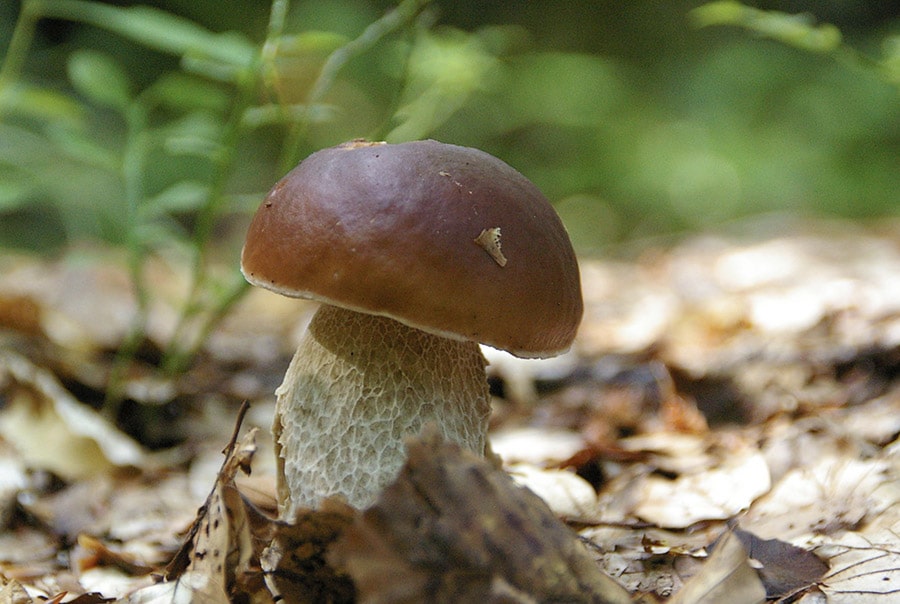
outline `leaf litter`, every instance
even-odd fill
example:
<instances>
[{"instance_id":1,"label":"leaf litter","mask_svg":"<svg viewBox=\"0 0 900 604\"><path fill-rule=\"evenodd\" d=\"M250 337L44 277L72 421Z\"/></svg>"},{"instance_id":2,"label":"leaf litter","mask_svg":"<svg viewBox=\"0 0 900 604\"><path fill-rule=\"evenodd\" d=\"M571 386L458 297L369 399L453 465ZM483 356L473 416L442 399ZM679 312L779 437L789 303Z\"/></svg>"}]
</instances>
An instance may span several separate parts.
<instances>
[{"instance_id":1,"label":"leaf litter","mask_svg":"<svg viewBox=\"0 0 900 604\"><path fill-rule=\"evenodd\" d=\"M135 306L120 261L81 249L58 261L8 256L0 266L0 602L274 602L565 601L632 602L889 602L900 593L900 467L900 224L867 230L842 224L700 237L623 260L581 260L586 312L575 348L561 361L520 363L493 355L489 381L495 394L492 438L504 467L471 457L429 433L410 440L408 463L372 508L357 511L334 499L286 524L274 519L270 424L273 392L311 307L255 291L239 304L208 342L194 367L181 378L161 378L150 354L130 374L123 416L108 418L99 409L103 380ZM159 264L160 294L152 308L148 351L166 345L183 283L178 268ZM243 398L253 401L242 432L229 441Z\"/></svg>"}]
</instances>

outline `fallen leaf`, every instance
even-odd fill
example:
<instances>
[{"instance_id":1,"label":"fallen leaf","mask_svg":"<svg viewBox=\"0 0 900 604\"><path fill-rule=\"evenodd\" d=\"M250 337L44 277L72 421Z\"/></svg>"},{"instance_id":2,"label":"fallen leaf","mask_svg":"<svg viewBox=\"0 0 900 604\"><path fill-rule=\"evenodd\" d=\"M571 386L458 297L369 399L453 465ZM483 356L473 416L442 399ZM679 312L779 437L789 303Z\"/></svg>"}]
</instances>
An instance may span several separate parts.
<instances>
[{"instance_id":1,"label":"fallen leaf","mask_svg":"<svg viewBox=\"0 0 900 604\"><path fill-rule=\"evenodd\" d=\"M91 592L76 597L70 600L66 600L66 604L98 604L115 601L116 598L105 597L100 594L95 592Z\"/></svg>"},{"instance_id":2,"label":"fallen leaf","mask_svg":"<svg viewBox=\"0 0 900 604\"><path fill-rule=\"evenodd\" d=\"M674 528L683 528L702 521L727 519L748 508L755 499L769 490L770 482L768 468L762 455L757 452L749 452L724 459L719 467L702 472L684 475L671 479L653 475L647 476L639 487L634 514L642 519L660 526Z\"/></svg>"},{"instance_id":3,"label":"fallen leaf","mask_svg":"<svg viewBox=\"0 0 900 604\"><path fill-rule=\"evenodd\" d=\"M115 467L146 465L148 460L140 446L92 410L78 402L57 380L52 374L37 366L24 357L8 350L0 350L0 377L6 377L4 388L7 401L0 415L0 435L20 453L26 464L34 468L48 469L69 480L74 480L99 474Z\"/></svg>"},{"instance_id":4,"label":"fallen leaf","mask_svg":"<svg viewBox=\"0 0 900 604\"><path fill-rule=\"evenodd\" d=\"M766 601L766 592L755 570L751 567L746 552L739 539L729 531L717 544L712 554L702 567L699 573L683 586L669 602L673 604L720 604L724 602L731 604L756 604Z\"/></svg>"},{"instance_id":5,"label":"fallen leaf","mask_svg":"<svg viewBox=\"0 0 900 604\"><path fill-rule=\"evenodd\" d=\"M355 509L335 499L326 499L317 510L301 510L292 524L278 523L273 528L273 535L269 545L261 554L261 565L265 573L265 580L270 592L276 601L291 602L316 602L349 603L355 601L355 588L347 574L329 565L326 559L327 549L353 521L358 513Z\"/></svg>"},{"instance_id":6,"label":"fallen leaf","mask_svg":"<svg viewBox=\"0 0 900 604\"><path fill-rule=\"evenodd\" d=\"M757 571L764 586L767 598L780 598L815 585L828 569L828 565L814 554L806 550L777 539L761 539L755 535L737 528L733 533L740 541L750 558L758 564Z\"/></svg>"},{"instance_id":7,"label":"fallen leaf","mask_svg":"<svg viewBox=\"0 0 900 604\"><path fill-rule=\"evenodd\" d=\"M76 573L81 573L98 566L113 566L127 573L135 575L141 575L149 573L152 568L143 564L132 555L112 547L93 536L85 535L79 535L77 542L70 555L70 564Z\"/></svg>"},{"instance_id":8,"label":"fallen leaf","mask_svg":"<svg viewBox=\"0 0 900 604\"><path fill-rule=\"evenodd\" d=\"M257 550L254 540L250 506L241 496L235 484L235 477L238 471L249 472L252 458L256 450L255 440L257 429L251 429L241 440L237 441L237 432L247 408L245 404L241 409L234 436L225 451L226 456L214 486L192 527L183 547L166 569L166 580L180 579L183 575L208 578L202 583L203 589L212 589L209 597L218 598L220 593L232 596L244 590L243 582L259 567ZM191 579L191 585L197 582Z\"/></svg>"},{"instance_id":9,"label":"fallen leaf","mask_svg":"<svg viewBox=\"0 0 900 604\"><path fill-rule=\"evenodd\" d=\"M557 465L570 458L585 447L584 438L576 432L568 430L531 427L517 427L490 433L491 448L507 465L523 462L538 466Z\"/></svg>"},{"instance_id":10,"label":"fallen leaf","mask_svg":"<svg viewBox=\"0 0 900 604\"><path fill-rule=\"evenodd\" d=\"M870 604L896 602L900 596L900 536L892 530L886 530L873 536L859 533L846 533L835 543L817 548L816 552L830 563L831 569L821 582L820 589L827 595L829 604Z\"/></svg>"},{"instance_id":11,"label":"fallen leaf","mask_svg":"<svg viewBox=\"0 0 900 604\"><path fill-rule=\"evenodd\" d=\"M4 443L0 442L0 527L6 526L14 514L19 494L26 488L29 483L25 468L15 451Z\"/></svg>"},{"instance_id":12,"label":"fallen leaf","mask_svg":"<svg viewBox=\"0 0 900 604\"><path fill-rule=\"evenodd\" d=\"M487 362L486 372L489 377L501 380L503 384L503 398L516 405L528 407L537 403L539 398L537 387L537 381L558 381L571 374L577 366L577 355L572 351L558 356L545 359L530 359L517 357L503 350L483 345L481 348Z\"/></svg>"},{"instance_id":13,"label":"fallen leaf","mask_svg":"<svg viewBox=\"0 0 900 604\"><path fill-rule=\"evenodd\" d=\"M525 464L516 464L505 469L517 484L528 488L542 499L556 516L566 521L589 522L598 519L597 496L593 487L584 479L572 472L564 470L543 469Z\"/></svg>"},{"instance_id":14,"label":"fallen leaf","mask_svg":"<svg viewBox=\"0 0 900 604\"><path fill-rule=\"evenodd\" d=\"M543 501L528 490L517 486L507 474L453 444L443 443L434 430L423 437L408 441L408 459L395 482L386 488L377 502L348 527L332 549L332 562L347 571L354 580L360 602L524 602L526 596L537 601L632 602L628 593L600 571L596 562L574 533L557 519Z\"/></svg>"},{"instance_id":15,"label":"fallen leaf","mask_svg":"<svg viewBox=\"0 0 900 604\"><path fill-rule=\"evenodd\" d=\"M223 585L216 582L213 577L202 572L186 572L175 579L150 586L140 589L128 595L123 601L128 604L229 604L230 602Z\"/></svg>"},{"instance_id":16,"label":"fallen leaf","mask_svg":"<svg viewBox=\"0 0 900 604\"><path fill-rule=\"evenodd\" d=\"M18 581L11 579L7 579L0 574L0 600L0 604L32 604L33 600L24 588Z\"/></svg>"},{"instance_id":17,"label":"fallen leaf","mask_svg":"<svg viewBox=\"0 0 900 604\"><path fill-rule=\"evenodd\" d=\"M884 459L861 460L828 456L811 466L792 469L763 497L756 502L742 520L742 526L763 537L799 538L812 533L819 534L839 533L857 527L866 517L873 517L897 502L899 493L890 487L898 481L893 475L890 464Z\"/></svg>"}]
</instances>

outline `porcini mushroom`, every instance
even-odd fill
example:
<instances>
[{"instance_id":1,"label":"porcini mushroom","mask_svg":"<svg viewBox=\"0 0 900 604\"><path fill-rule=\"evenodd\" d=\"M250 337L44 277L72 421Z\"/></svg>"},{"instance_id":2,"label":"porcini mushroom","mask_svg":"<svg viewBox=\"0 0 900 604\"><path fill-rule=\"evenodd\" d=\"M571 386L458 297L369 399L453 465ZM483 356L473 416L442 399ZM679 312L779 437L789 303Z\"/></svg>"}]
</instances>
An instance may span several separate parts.
<instances>
[{"instance_id":1,"label":"porcini mushroom","mask_svg":"<svg viewBox=\"0 0 900 604\"><path fill-rule=\"evenodd\" d=\"M418 434L426 424L435 423L445 437L478 454L485 453L490 399L479 342L525 357L549 357L569 349L582 316L582 303L577 260L562 222L538 188L512 167L483 151L428 140L397 144L354 141L311 154L272 188L252 220L242 254L241 270L249 282L285 295L323 302L311 321L277 393L274 429L278 459L278 496L280 517L291 520L299 508L316 507L326 496L340 494L355 507L367 507L398 472L405 458L404 437Z\"/></svg>"}]
</instances>

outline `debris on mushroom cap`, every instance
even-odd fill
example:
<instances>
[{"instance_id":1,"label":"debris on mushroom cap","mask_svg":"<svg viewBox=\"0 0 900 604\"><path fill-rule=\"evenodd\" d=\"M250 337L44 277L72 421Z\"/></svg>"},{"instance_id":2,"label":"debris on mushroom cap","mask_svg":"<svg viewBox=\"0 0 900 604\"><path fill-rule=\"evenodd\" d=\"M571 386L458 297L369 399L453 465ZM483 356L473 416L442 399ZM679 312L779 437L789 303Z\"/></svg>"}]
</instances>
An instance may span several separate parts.
<instances>
[{"instance_id":1,"label":"debris on mushroom cap","mask_svg":"<svg viewBox=\"0 0 900 604\"><path fill-rule=\"evenodd\" d=\"M561 220L538 188L508 164L482 151L429 140L398 144L352 142L313 153L273 187L253 219L242 255L242 272L251 283L291 296L305 297L362 312L388 316L419 329L449 337L474 340L526 357L550 357L569 348L581 318L582 304L577 260ZM503 253L498 242L502 228Z\"/></svg>"},{"instance_id":2,"label":"debris on mushroom cap","mask_svg":"<svg viewBox=\"0 0 900 604\"><path fill-rule=\"evenodd\" d=\"M507 258L502 254L500 241L501 231L499 227L495 227L488 229L484 229L474 241L479 245L502 267L507 264Z\"/></svg>"}]
</instances>

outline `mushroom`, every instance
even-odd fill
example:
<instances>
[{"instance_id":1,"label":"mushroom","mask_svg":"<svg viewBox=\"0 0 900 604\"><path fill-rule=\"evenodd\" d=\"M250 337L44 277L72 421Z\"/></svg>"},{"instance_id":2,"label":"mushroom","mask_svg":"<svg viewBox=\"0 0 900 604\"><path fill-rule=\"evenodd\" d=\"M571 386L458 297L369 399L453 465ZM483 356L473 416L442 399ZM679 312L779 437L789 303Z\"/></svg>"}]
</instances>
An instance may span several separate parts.
<instances>
[{"instance_id":1,"label":"mushroom","mask_svg":"<svg viewBox=\"0 0 900 604\"><path fill-rule=\"evenodd\" d=\"M354 141L313 153L277 183L265 198L250 224L240 265L248 282L290 296L321 301L279 387L273 428L278 458L277 493L280 517L291 521L298 509L316 507L326 496L341 495L354 507L368 507L405 462L404 438L434 422L445 437L478 454L486 453L490 399L480 342L528 358L554 356L570 348L583 311L576 257L561 220L538 188L508 164L479 150L429 140L395 144Z\"/></svg>"}]
</instances>

